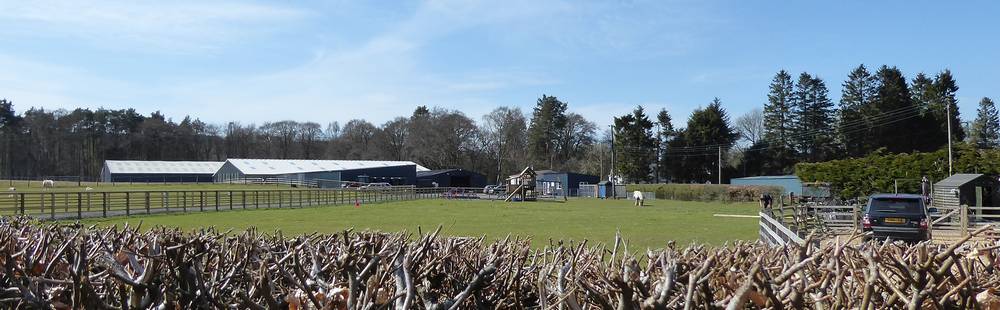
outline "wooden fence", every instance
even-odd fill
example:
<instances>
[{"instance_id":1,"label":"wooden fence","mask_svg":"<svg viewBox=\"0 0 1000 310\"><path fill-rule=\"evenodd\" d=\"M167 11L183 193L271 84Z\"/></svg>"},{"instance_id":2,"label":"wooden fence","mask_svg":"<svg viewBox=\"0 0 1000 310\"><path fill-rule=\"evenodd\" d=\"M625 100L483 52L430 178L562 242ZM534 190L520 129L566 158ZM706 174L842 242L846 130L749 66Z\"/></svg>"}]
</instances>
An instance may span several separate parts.
<instances>
[{"instance_id":1,"label":"wooden fence","mask_svg":"<svg viewBox=\"0 0 1000 310\"><path fill-rule=\"evenodd\" d=\"M773 245L783 245L791 241L801 240L808 234L813 232L823 235L846 235L861 232L860 225L863 210L863 206L825 206L804 204L792 206L781 206L760 211L759 239ZM955 241L969 235L974 231L988 225L1000 224L1000 207L979 207L962 205L957 207L947 208L938 208L936 212L929 212L931 234L935 240L943 242ZM993 230L989 230L978 236L980 238L1000 239Z\"/></svg>"},{"instance_id":2,"label":"wooden fence","mask_svg":"<svg viewBox=\"0 0 1000 310\"><path fill-rule=\"evenodd\" d=\"M787 206L781 205L773 208L765 209L759 212L759 239L770 245L781 246L792 243L804 244L806 235L813 233L823 236L827 235L848 234L855 232L858 228L859 206L828 206L808 204Z\"/></svg>"},{"instance_id":3,"label":"wooden fence","mask_svg":"<svg viewBox=\"0 0 1000 310\"><path fill-rule=\"evenodd\" d=\"M243 209L298 208L325 205L349 205L436 198L479 198L480 189L450 188L415 188L410 186L364 189L272 189L236 190L144 190L122 191L46 192L47 191L6 193L0 196L0 215L26 215L41 219L53 220L121 216L175 212L216 211Z\"/></svg>"}]
</instances>

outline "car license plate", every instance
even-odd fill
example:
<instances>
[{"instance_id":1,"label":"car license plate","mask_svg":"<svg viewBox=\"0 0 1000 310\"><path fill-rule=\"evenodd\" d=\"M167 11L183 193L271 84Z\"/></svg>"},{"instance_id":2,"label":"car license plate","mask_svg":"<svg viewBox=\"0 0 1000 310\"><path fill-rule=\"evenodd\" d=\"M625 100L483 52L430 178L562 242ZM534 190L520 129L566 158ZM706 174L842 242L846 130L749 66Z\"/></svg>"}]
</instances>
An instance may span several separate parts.
<instances>
[{"instance_id":1,"label":"car license plate","mask_svg":"<svg viewBox=\"0 0 1000 310\"><path fill-rule=\"evenodd\" d=\"M885 218L885 223L894 224L902 224L906 223L906 220L903 218Z\"/></svg>"}]
</instances>

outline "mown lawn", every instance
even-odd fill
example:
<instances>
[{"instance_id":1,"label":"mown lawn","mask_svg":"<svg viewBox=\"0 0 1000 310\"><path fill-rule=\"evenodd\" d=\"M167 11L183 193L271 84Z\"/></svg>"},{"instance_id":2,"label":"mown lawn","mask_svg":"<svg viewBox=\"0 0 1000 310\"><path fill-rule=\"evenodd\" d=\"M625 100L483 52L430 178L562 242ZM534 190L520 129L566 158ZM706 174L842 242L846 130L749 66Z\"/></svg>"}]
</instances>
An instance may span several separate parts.
<instances>
[{"instance_id":1,"label":"mown lawn","mask_svg":"<svg viewBox=\"0 0 1000 310\"><path fill-rule=\"evenodd\" d=\"M695 242L717 245L734 240L752 240L757 238L757 220L752 218L713 217L715 213L756 215L756 204L731 204L657 200L642 208L633 207L630 201L619 200L573 199L566 202L538 202L510 203L473 200L424 200L363 205L359 208L347 206L195 213L85 220L89 224L111 225L129 222L131 226L140 223L145 227L161 225L181 228L187 230L210 226L238 231L254 226L263 231L281 230L284 234L297 234L317 232L334 233L348 228L416 232L419 227L426 231L432 230L441 224L443 234L455 236L487 236L491 238L502 238L509 234L525 237L530 236L535 247L547 245L550 240L587 240L606 243L613 242L616 229L620 229L624 237L630 241L633 250L663 247L670 239L682 244Z\"/></svg>"}]
</instances>

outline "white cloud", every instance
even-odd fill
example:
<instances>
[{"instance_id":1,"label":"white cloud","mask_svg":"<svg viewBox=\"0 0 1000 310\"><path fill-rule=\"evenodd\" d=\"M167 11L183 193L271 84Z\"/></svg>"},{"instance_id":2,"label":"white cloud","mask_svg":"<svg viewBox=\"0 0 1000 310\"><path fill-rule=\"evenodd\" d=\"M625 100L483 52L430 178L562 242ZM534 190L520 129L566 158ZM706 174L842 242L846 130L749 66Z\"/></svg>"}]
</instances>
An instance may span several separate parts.
<instances>
[{"instance_id":1,"label":"white cloud","mask_svg":"<svg viewBox=\"0 0 1000 310\"><path fill-rule=\"evenodd\" d=\"M190 1L119 1L115 2L74 0L42 0L38 1L16 1L0 2L0 21L4 21L5 27L0 30L0 34L33 38L44 36L66 37L81 40L102 48L128 48L149 51L149 47L164 52L186 52L211 50L226 42L249 36L256 32L267 32L269 28L278 28L281 24L300 19L308 15L305 11L284 7L240 2Z\"/></svg>"},{"instance_id":2,"label":"white cloud","mask_svg":"<svg viewBox=\"0 0 1000 310\"><path fill-rule=\"evenodd\" d=\"M529 109L535 98L553 85L565 86L558 73L531 61L522 66L506 65L498 68L487 63L471 68L438 68L427 65L423 49L453 34L473 30L502 39L513 39L526 50L537 44L555 43L567 58L579 50L608 50L613 53L638 50L683 50L689 39L669 40L677 31L656 28L668 23L681 23L680 13L671 14L668 21L633 21L623 16L641 8L625 6L604 17L610 6L557 1L431 1L422 3L410 16L363 42L331 48L319 46L315 55L301 64L273 72L236 76L221 71L219 75L174 77L161 84L135 85L124 81L125 77L105 78L84 70L52 67L35 74L18 76L13 85L0 78L0 94L17 95L17 101L39 105L65 107L102 105L115 108L136 106L144 114L158 109L175 118L190 114L212 122L239 121L246 123L288 119L321 122L364 118L376 123L410 113L416 105L429 105L461 110L475 119L497 106L516 104ZM180 3L166 2L123 3L110 6L97 6L75 2L44 2L27 5L0 4L0 20L14 19L49 28L42 32L77 37L103 44L123 38L138 46L150 46L192 51L215 48L222 42L250 34L259 26L299 19L309 12L258 4L199 2ZM630 112L635 104L606 104L571 100L571 109L601 124L610 123L611 117ZM531 94L521 102L501 102L498 94ZM32 63L23 70L34 71L43 64ZM678 37L688 38L687 28L680 27ZM19 60L0 58L1 67ZM657 10L669 10L669 6L657 5ZM562 99L574 94L559 94Z\"/></svg>"}]
</instances>

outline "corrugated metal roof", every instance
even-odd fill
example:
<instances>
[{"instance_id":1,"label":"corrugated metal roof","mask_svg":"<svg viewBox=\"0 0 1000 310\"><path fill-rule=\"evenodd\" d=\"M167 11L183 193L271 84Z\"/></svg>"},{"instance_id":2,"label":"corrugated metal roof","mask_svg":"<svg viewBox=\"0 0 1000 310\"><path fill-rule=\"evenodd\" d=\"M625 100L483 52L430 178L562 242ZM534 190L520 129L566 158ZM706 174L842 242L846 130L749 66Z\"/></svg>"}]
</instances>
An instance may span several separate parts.
<instances>
[{"instance_id":1,"label":"corrugated metal roof","mask_svg":"<svg viewBox=\"0 0 1000 310\"><path fill-rule=\"evenodd\" d=\"M438 170L434 170L418 171L416 175L418 178L423 177L428 177L446 173L464 171L461 169L442 169Z\"/></svg>"},{"instance_id":2,"label":"corrugated metal roof","mask_svg":"<svg viewBox=\"0 0 1000 310\"><path fill-rule=\"evenodd\" d=\"M278 159L230 159L226 160L246 175L262 175L285 174L331 171L338 171L400 166L416 165L416 171L428 171L429 169L410 161L378 161L356 160L320 160Z\"/></svg>"},{"instance_id":3,"label":"corrugated metal roof","mask_svg":"<svg viewBox=\"0 0 1000 310\"><path fill-rule=\"evenodd\" d=\"M204 161L146 161L124 160L106 160L105 164L111 174L215 174L222 166L224 162Z\"/></svg>"},{"instance_id":4,"label":"corrugated metal roof","mask_svg":"<svg viewBox=\"0 0 1000 310\"><path fill-rule=\"evenodd\" d=\"M984 175L982 174L955 174L951 176L940 181L935 184L935 187L957 187L974 180Z\"/></svg>"}]
</instances>

